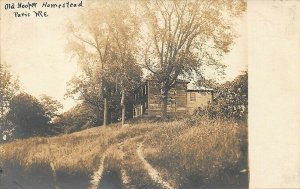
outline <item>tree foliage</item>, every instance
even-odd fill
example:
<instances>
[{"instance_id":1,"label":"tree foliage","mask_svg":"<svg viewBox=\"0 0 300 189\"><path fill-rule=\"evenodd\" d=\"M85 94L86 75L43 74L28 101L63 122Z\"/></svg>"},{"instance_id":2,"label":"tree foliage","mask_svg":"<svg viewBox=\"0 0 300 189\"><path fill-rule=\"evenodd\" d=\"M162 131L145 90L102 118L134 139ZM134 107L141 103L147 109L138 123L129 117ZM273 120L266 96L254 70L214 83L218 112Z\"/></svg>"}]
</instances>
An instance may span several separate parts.
<instances>
[{"instance_id":1,"label":"tree foliage","mask_svg":"<svg viewBox=\"0 0 300 189\"><path fill-rule=\"evenodd\" d=\"M10 105L10 108L7 117L15 126L16 128L16 137L25 137L34 136L38 135L45 134L50 119L47 115L45 110L43 106L38 100L38 99L30 95L25 93L21 93L12 98Z\"/></svg>"},{"instance_id":2,"label":"tree foliage","mask_svg":"<svg viewBox=\"0 0 300 189\"><path fill-rule=\"evenodd\" d=\"M51 129L56 133L69 133L92 127L97 125L98 123L97 109L96 109L92 106L90 104L84 103L80 103L66 112L62 113L59 117L55 118L53 122L54 128Z\"/></svg>"},{"instance_id":3,"label":"tree foliage","mask_svg":"<svg viewBox=\"0 0 300 189\"><path fill-rule=\"evenodd\" d=\"M122 3L122 6L117 6L113 5L110 9L110 15L108 21L109 31L112 37L111 42L112 51L110 58L110 76L113 76L112 80L118 85L120 86L121 99L120 103L122 111L121 116L122 124L124 126L126 109L125 102L127 98L126 97L140 84L142 72L141 68L137 64L135 57L137 36L138 31L138 27L137 20L134 14L131 13L131 11L124 12L123 9L130 9L129 3Z\"/></svg>"},{"instance_id":4,"label":"tree foliage","mask_svg":"<svg viewBox=\"0 0 300 189\"><path fill-rule=\"evenodd\" d=\"M39 100L41 104L42 105L45 112L45 115L51 120L52 120L56 117L59 116L59 112L63 107L63 105L57 100L52 97L48 96L44 94L42 94Z\"/></svg>"},{"instance_id":5,"label":"tree foliage","mask_svg":"<svg viewBox=\"0 0 300 189\"><path fill-rule=\"evenodd\" d=\"M248 72L246 72L230 82L226 82L215 89L213 102L208 106L204 108L199 108L195 114L202 115L206 115L212 118L233 119L238 121L242 121L247 120L248 114Z\"/></svg>"},{"instance_id":6,"label":"tree foliage","mask_svg":"<svg viewBox=\"0 0 300 189\"><path fill-rule=\"evenodd\" d=\"M103 101L102 88L101 75L99 72L97 61L92 58L88 57L93 55L90 55L86 52L86 54L79 57L79 60L81 64L81 73L77 75L73 76L73 78L69 81L67 85L68 85L66 96L71 97L75 100L80 101L84 101L82 102L87 103L101 111L103 110Z\"/></svg>"},{"instance_id":7,"label":"tree foliage","mask_svg":"<svg viewBox=\"0 0 300 189\"><path fill-rule=\"evenodd\" d=\"M104 79L103 74L109 64L108 60L110 45L108 28L106 20L106 16L110 12L106 9L107 1L103 1L100 3L96 3L92 1L89 1L87 11L83 12L80 16L78 23L69 23L68 30L71 35L69 35L69 43L68 50L78 57L78 62L82 69L84 69L87 60L95 65L94 70L98 75L96 79L100 78L99 79L99 95L103 102L103 124L106 125L107 121L107 113L108 109L107 98L107 86L105 78ZM84 99L88 99L88 95L85 95ZM100 98L95 101L99 102ZM83 94L81 91L81 95Z\"/></svg>"},{"instance_id":8,"label":"tree foliage","mask_svg":"<svg viewBox=\"0 0 300 189\"><path fill-rule=\"evenodd\" d=\"M2 118L8 110L9 106L10 103L13 97L17 92L19 88L19 85L17 80L13 78L7 65L2 63L0 63L0 118Z\"/></svg>"},{"instance_id":9,"label":"tree foliage","mask_svg":"<svg viewBox=\"0 0 300 189\"><path fill-rule=\"evenodd\" d=\"M223 56L230 51L236 35L233 27L235 18L239 17L245 10L247 3L243 0L205 0L201 1L195 0L157 0L153 1L147 0L131 2L127 1L112 2L104 0L100 2L88 1L87 9L81 15L78 23L69 23L70 39L69 48L78 58L83 75L76 77L70 84L69 94L74 95L97 107L99 112L104 111L104 123L106 123L107 102L118 97L121 93L120 99L123 121L124 116L126 96L138 83L142 74L140 66L147 70L149 77L155 80L160 84L162 117L166 116L169 91L178 79L198 77L203 77L204 70L209 69L222 73L225 66L221 63Z\"/></svg>"},{"instance_id":10,"label":"tree foliage","mask_svg":"<svg viewBox=\"0 0 300 189\"><path fill-rule=\"evenodd\" d=\"M116 101L120 102L122 109L122 120L125 120L125 105L130 92L134 87L138 85L141 79L142 72L135 59L137 35L139 29L135 16L131 14L131 11L122 11L125 9L130 10L129 2L120 2L117 4L106 1L98 3L91 3L86 12L81 15L80 26L73 24L69 25L71 34L69 46L70 51L77 55L82 73L73 79L69 84L69 89L67 95L72 96L77 96L79 100L83 100L97 108L99 112L104 112L112 106ZM103 116L99 116L105 122L105 112ZM105 102L111 102L107 107Z\"/></svg>"},{"instance_id":11,"label":"tree foliage","mask_svg":"<svg viewBox=\"0 0 300 189\"><path fill-rule=\"evenodd\" d=\"M212 67L213 69L222 71L224 67L221 63L222 56L229 52L235 37L235 33L232 26L232 19L242 13L245 9L245 1L221 0L205 0L201 1L195 0L171 0L165 1L159 0L153 1L142 1L143 20L147 24L145 38L143 47L145 67L160 84L162 107L162 115L166 115L168 96L168 92L172 86L180 76L188 78L195 75L202 75L202 72L205 67Z\"/></svg>"}]
</instances>

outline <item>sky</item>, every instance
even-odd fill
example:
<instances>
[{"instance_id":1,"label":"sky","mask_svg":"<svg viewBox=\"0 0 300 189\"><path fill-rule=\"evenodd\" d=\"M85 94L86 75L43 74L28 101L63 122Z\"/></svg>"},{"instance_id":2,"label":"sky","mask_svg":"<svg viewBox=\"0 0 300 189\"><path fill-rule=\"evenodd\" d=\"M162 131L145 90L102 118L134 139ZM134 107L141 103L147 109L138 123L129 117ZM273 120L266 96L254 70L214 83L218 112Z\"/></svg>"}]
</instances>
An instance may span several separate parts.
<instances>
[{"instance_id":1,"label":"sky","mask_svg":"<svg viewBox=\"0 0 300 189\"><path fill-rule=\"evenodd\" d=\"M60 9L43 9L47 11L48 17L37 18L32 15L29 17L24 17L18 18L13 15L16 10L5 10L5 4L13 2L5 0L1 2L1 61L10 65L12 74L18 77L23 90L37 97L42 94L46 94L60 101L64 106L64 111L70 108L76 104L72 99L66 99L64 95L66 91L67 83L75 73L79 71L75 60L71 58L71 55L65 52L67 41L66 31L65 26L68 19L73 20L77 12L81 8ZM239 36L232 47L231 52L224 57L224 62L227 66L225 80L232 80L243 71L247 69L247 58L246 15L235 25ZM24 9L18 12L31 12ZM81 2L77 0L72 2ZM44 10L40 8L38 10Z\"/></svg>"}]
</instances>

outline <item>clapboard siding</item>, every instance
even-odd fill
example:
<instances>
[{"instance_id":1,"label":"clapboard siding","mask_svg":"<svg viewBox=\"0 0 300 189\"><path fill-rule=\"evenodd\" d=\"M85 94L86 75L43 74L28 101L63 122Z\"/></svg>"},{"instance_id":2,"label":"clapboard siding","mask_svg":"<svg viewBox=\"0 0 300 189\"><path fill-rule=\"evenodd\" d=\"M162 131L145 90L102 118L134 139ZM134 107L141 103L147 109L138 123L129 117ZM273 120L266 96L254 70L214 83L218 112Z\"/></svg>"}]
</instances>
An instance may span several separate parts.
<instances>
[{"instance_id":1,"label":"clapboard siding","mask_svg":"<svg viewBox=\"0 0 300 189\"><path fill-rule=\"evenodd\" d=\"M149 89L148 92L149 92L148 97L148 101L149 105L148 110L148 115L151 116L159 113L161 108L160 103L160 93L159 84L157 82L153 81L149 81L147 82L148 88Z\"/></svg>"},{"instance_id":2,"label":"clapboard siding","mask_svg":"<svg viewBox=\"0 0 300 189\"><path fill-rule=\"evenodd\" d=\"M176 83L169 91L168 95L167 112L169 114L173 114L178 112L185 113L187 112L186 89L186 83ZM161 114L161 96L159 86L159 84L154 81L150 80L146 83L148 84L149 92L149 98L148 103L149 101L148 115L153 116L157 116Z\"/></svg>"},{"instance_id":3,"label":"clapboard siding","mask_svg":"<svg viewBox=\"0 0 300 189\"><path fill-rule=\"evenodd\" d=\"M212 92L210 91L187 91L187 103L188 113L191 114L195 111L194 110L198 108L199 107L203 107L208 105L212 100ZM193 101L192 102L191 95L194 94L195 96L195 100Z\"/></svg>"},{"instance_id":4,"label":"clapboard siding","mask_svg":"<svg viewBox=\"0 0 300 189\"><path fill-rule=\"evenodd\" d=\"M176 103L177 107L187 107L187 99L186 101L187 97L186 88L181 87L179 88L178 86L177 90L176 99Z\"/></svg>"}]
</instances>

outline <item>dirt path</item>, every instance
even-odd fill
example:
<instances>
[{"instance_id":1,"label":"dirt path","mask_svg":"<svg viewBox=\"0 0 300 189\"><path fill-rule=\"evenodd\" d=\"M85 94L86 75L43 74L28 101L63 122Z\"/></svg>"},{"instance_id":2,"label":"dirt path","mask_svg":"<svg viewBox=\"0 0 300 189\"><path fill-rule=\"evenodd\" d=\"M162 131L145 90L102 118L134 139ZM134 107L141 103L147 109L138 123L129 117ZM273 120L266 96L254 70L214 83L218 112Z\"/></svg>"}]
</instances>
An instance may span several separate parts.
<instances>
[{"instance_id":1,"label":"dirt path","mask_svg":"<svg viewBox=\"0 0 300 189\"><path fill-rule=\"evenodd\" d=\"M158 171L154 168L145 160L142 150L142 144L141 142L138 146L137 150L137 154L139 158L140 158L144 165L144 166L152 180L160 184L163 188L170 189L174 189L168 182L163 180Z\"/></svg>"},{"instance_id":2,"label":"dirt path","mask_svg":"<svg viewBox=\"0 0 300 189\"><path fill-rule=\"evenodd\" d=\"M122 163L120 167L121 177L123 184L125 188L128 188L128 186L130 182L130 177L128 175L127 171L124 169L123 164L125 154L123 150L123 146L124 142L123 142L119 144L119 147L122 154Z\"/></svg>"},{"instance_id":3,"label":"dirt path","mask_svg":"<svg viewBox=\"0 0 300 189\"><path fill-rule=\"evenodd\" d=\"M101 181L104 170L104 163L106 156L106 152L104 152L102 157L100 161L100 164L97 170L98 171L95 171L91 178L89 189L97 189L100 182Z\"/></svg>"},{"instance_id":4,"label":"dirt path","mask_svg":"<svg viewBox=\"0 0 300 189\"><path fill-rule=\"evenodd\" d=\"M109 147L103 154L98 168L97 171L94 172L91 178L89 189L97 189L99 188L99 184L104 184L101 182L103 178L104 177L107 179L104 180L109 180L108 178L111 177L113 177L114 174L105 173L105 167L104 163L108 152L110 149ZM120 166L121 168L121 179L124 186L127 186L129 183L129 176L128 176L126 171L125 170L122 166ZM124 155L123 150L123 142L116 144L120 149L122 153L122 155Z\"/></svg>"},{"instance_id":5,"label":"dirt path","mask_svg":"<svg viewBox=\"0 0 300 189\"><path fill-rule=\"evenodd\" d=\"M52 173L53 177L54 187L54 189L59 189L59 187L57 187L57 181L56 177L57 179L56 173L56 169L54 164L53 161L51 146L50 140L48 139L47 138L48 152L48 156L49 160Z\"/></svg>"},{"instance_id":6,"label":"dirt path","mask_svg":"<svg viewBox=\"0 0 300 189\"><path fill-rule=\"evenodd\" d=\"M56 170L54 165L52 161L50 163L51 170L52 172L54 185L54 189L59 189L56 184L57 184L57 179L55 178L57 178L56 174Z\"/></svg>"}]
</instances>

